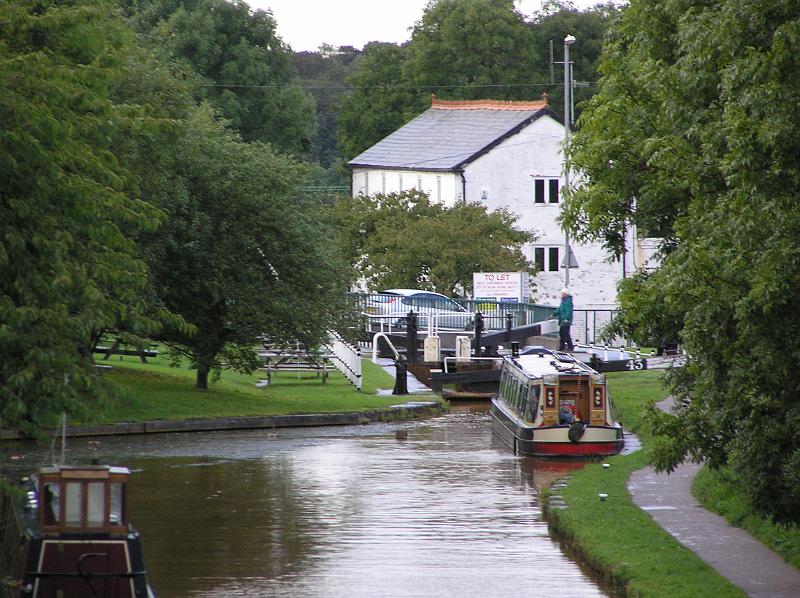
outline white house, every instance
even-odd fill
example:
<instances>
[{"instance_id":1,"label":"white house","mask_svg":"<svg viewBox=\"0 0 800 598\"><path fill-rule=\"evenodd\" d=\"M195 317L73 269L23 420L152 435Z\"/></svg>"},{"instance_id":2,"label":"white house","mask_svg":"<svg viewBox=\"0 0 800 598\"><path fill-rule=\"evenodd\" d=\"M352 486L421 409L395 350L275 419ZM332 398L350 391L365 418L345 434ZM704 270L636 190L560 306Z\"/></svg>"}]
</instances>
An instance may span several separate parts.
<instances>
[{"instance_id":1,"label":"white house","mask_svg":"<svg viewBox=\"0 0 800 598\"><path fill-rule=\"evenodd\" d=\"M485 100L443 101L434 97L429 109L350 161L353 195L398 192L414 188L428 193L431 199L449 205L460 201L481 202L490 209L507 208L519 216L517 227L536 232L538 239L526 249L528 258L538 264L541 271L533 280L535 284L534 299L537 303L557 304L565 281L565 234L556 220L561 206L561 188L564 183L562 149L564 138L563 124L547 105L547 101L505 101ZM570 269L569 278L576 309L613 309L616 304L616 284L623 275L623 263L608 261L608 255L599 245L570 243L578 266ZM626 260L626 270L634 271L633 260Z\"/></svg>"}]
</instances>

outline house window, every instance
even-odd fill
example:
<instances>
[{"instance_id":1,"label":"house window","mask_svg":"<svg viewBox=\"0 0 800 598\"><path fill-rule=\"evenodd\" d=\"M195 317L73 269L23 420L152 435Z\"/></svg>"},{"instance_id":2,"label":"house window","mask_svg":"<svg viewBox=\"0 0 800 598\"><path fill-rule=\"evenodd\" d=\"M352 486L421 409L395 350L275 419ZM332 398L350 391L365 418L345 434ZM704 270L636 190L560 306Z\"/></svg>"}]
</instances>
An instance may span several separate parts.
<instances>
[{"instance_id":1,"label":"house window","mask_svg":"<svg viewBox=\"0 0 800 598\"><path fill-rule=\"evenodd\" d=\"M382 193L386 195L386 175L385 171L382 171L381 176Z\"/></svg>"},{"instance_id":2,"label":"house window","mask_svg":"<svg viewBox=\"0 0 800 598\"><path fill-rule=\"evenodd\" d=\"M367 171L363 174L365 174L365 186L364 184L365 191L365 195L369 196L369 172Z\"/></svg>"},{"instance_id":3,"label":"house window","mask_svg":"<svg viewBox=\"0 0 800 598\"><path fill-rule=\"evenodd\" d=\"M420 175L418 175L417 180L417 189L420 191L422 191L423 187L422 186L422 176Z\"/></svg>"},{"instance_id":4,"label":"house window","mask_svg":"<svg viewBox=\"0 0 800 598\"><path fill-rule=\"evenodd\" d=\"M550 247L534 247L533 252L533 260L537 268L540 272L551 271L559 271L560 269L559 257L561 248L549 246Z\"/></svg>"},{"instance_id":5,"label":"house window","mask_svg":"<svg viewBox=\"0 0 800 598\"><path fill-rule=\"evenodd\" d=\"M535 247L534 250L534 262L536 267L540 272L545 270L545 247Z\"/></svg>"},{"instance_id":6,"label":"house window","mask_svg":"<svg viewBox=\"0 0 800 598\"><path fill-rule=\"evenodd\" d=\"M560 179L556 178L534 178L534 203L539 204L549 203L554 204L559 203Z\"/></svg>"},{"instance_id":7,"label":"house window","mask_svg":"<svg viewBox=\"0 0 800 598\"><path fill-rule=\"evenodd\" d=\"M534 202L543 204L545 201L545 183L544 179L534 179Z\"/></svg>"},{"instance_id":8,"label":"house window","mask_svg":"<svg viewBox=\"0 0 800 598\"><path fill-rule=\"evenodd\" d=\"M548 271L559 271L559 247L550 247L548 250L549 258Z\"/></svg>"},{"instance_id":9,"label":"house window","mask_svg":"<svg viewBox=\"0 0 800 598\"><path fill-rule=\"evenodd\" d=\"M437 176L436 178L437 196L437 202L441 203L442 199L442 185L441 176Z\"/></svg>"},{"instance_id":10,"label":"house window","mask_svg":"<svg viewBox=\"0 0 800 598\"><path fill-rule=\"evenodd\" d=\"M403 192L403 176L401 173L399 176L399 191L402 192Z\"/></svg>"},{"instance_id":11,"label":"house window","mask_svg":"<svg viewBox=\"0 0 800 598\"><path fill-rule=\"evenodd\" d=\"M549 203L559 203L559 179L549 179Z\"/></svg>"}]
</instances>

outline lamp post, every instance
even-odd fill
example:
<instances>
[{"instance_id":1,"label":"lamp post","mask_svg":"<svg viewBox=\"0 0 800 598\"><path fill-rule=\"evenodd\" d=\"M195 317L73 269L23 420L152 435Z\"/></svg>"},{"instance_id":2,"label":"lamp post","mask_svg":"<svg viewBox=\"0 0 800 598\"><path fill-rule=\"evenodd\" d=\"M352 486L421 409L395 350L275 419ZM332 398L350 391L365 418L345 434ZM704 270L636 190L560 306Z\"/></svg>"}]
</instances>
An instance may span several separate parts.
<instances>
[{"instance_id":1,"label":"lamp post","mask_svg":"<svg viewBox=\"0 0 800 598\"><path fill-rule=\"evenodd\" d=\"M564 145L563 150L564 172L564 190L568 192L569 184L569 171L567 163L567 154L569 145L571 112L571 68L569 56L569 48L576 42L576 38L571 35L567 35L564 39L564 130ZM569 233L565 225L565 287L569 288L569 280L571 260L571 252L569 242Z\"/></svg>"}]
</instances>

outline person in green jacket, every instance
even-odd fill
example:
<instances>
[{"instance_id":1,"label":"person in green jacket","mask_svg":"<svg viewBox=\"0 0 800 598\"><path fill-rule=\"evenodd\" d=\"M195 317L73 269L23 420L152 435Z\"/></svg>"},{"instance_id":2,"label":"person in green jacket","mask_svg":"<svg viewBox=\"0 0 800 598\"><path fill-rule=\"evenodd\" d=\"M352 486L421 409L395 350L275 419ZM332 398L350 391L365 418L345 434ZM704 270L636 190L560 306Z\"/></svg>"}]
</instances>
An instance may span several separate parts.
<instances>
[{"instance_id":1,"label":"person in green jacket","mask_svg":"<svg viewBox=\"0 0 800 598\"><path fill-rule=\"evenodd\" d=\"M567 288L561 289L561 302L559 306L553 314L553 317L559 321L559 334L560 338L559 345L559 350L563 351L565 350L574 351L574 345L571 336L570 329L573 318L573 302L571 294Z\"/></svg>"}]
</instances>

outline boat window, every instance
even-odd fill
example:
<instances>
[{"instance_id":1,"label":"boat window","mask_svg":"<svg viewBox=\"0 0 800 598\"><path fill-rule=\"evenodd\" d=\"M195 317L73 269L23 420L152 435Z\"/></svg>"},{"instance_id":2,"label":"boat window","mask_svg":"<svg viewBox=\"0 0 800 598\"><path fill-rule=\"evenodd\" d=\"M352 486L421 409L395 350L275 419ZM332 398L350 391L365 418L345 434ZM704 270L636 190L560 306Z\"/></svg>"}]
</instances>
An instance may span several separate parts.
<instances>
[{"instance_id":1,"label":"boat window","mask_svg":"<svg viewBox=\"0 0 800 598\"><path fill-rule=\"evenodd\" d=\"M105 521L105 504L104 497L105 484L102 482L91 482L87 484L87 525L93 527L103 526Z\"/></svg>"},{"instance_id":2,"label":"boat window","mask_svg":"<svg viewBox=\"0 0 800 598\"><path fill-rule=\"evenodd\" d=\"M124 524L124 483L111 483L110 508L110 523L113 525L120 525Z\"/></svg>"},{"instance_id":3,"label":"boat window","mask_svg":"<svg viewBox=\"0 0 800 598\"><path fill-rule=\"evenodd\" d=\"M60 483L48 483L44 484L44 525L56 525L60 523Z\"/></svg>"},{"instance_id":4,"label":"boat window","mask_svg":"<svg viewBox=\"0 0 800 598\"><path fill-rule=\"evenodd\" d=\"M79 482L67 482L65 492L65 521L67 525L74 526L80 526L82 522L81 512L82 502L82 484Z\"/></svg>"}]
</instances>

